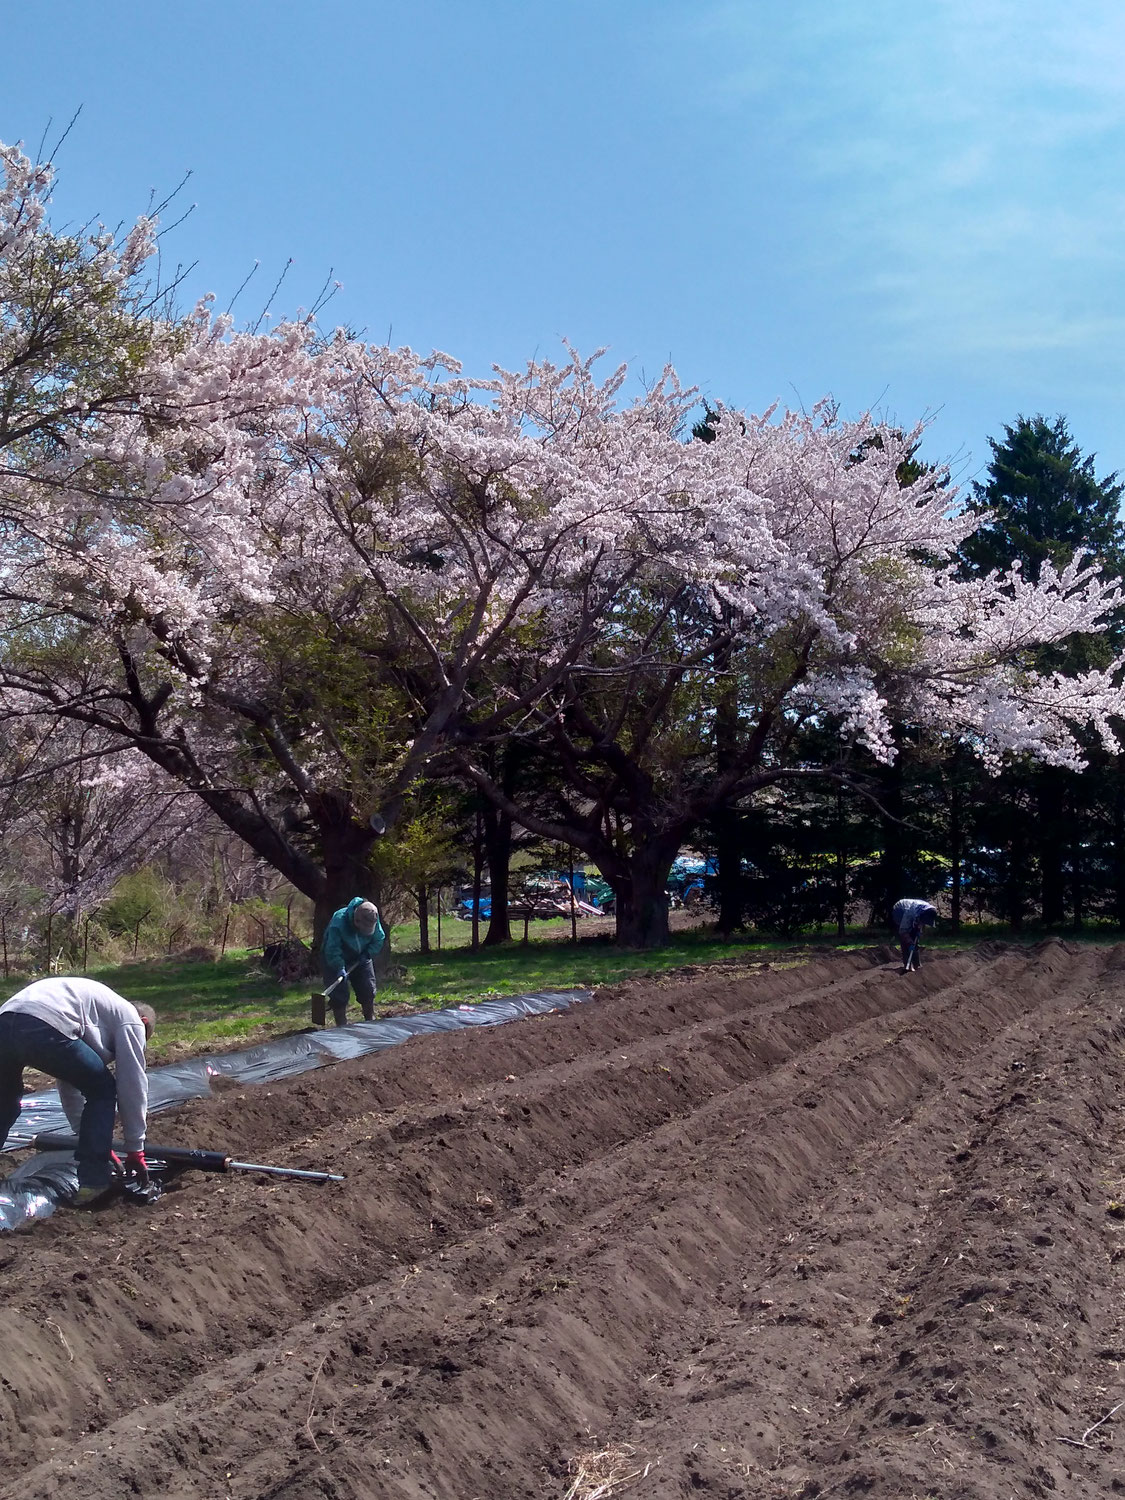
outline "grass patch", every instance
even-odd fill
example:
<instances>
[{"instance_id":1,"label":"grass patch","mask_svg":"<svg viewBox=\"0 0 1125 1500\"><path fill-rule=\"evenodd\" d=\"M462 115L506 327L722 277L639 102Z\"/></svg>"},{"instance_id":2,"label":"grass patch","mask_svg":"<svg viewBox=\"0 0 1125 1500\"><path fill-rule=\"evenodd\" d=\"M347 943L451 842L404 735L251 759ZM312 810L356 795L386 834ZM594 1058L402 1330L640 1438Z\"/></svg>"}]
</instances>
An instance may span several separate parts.
<instances>
[{"instance_id":1,"label":"grass patch","mask_svg":"<svg viewBox=\"0 0 1125 1500\"><path fill-rule=\"evenodd\" d=\"M564 919L532 923L529 944L517 942L499 948L471 950L471 924L451 919L442 921L442 951L420 954L418 923L402 924L391 933L397 975L379 988L379 1010L428 1009L474 1002L491 996L553 989L594 988L626 979L724 961L801 962L816 951L859 950L891 941L891 934L856 929L841 941L818 934L783 940L751 935L722 939L706 927L677 933L663 950L641 951L619 949L605 936L581 937L576 945L569 941L569 923ZM309 995L315 980L284 988L262 966L255 950L233 951L213 963L170 959L136 962L91 971L90 975L132 1000L152 1004L160 1020L149 1054L154 1065L196 1053L229 1050L309 1027ZM982 923L956 934L937 932L924 946L936 952L968 947L986 939L1035 943L1049 934L1034 931L1014 935L998 925ZM1108 927L1061 935L1067 939L1100 942L1118 940L1120 931ZM28 980L14 977L0 988L1 1001ZM431 922L431 942L436 939L436 926Z\"/></svg>"}]
</instances>

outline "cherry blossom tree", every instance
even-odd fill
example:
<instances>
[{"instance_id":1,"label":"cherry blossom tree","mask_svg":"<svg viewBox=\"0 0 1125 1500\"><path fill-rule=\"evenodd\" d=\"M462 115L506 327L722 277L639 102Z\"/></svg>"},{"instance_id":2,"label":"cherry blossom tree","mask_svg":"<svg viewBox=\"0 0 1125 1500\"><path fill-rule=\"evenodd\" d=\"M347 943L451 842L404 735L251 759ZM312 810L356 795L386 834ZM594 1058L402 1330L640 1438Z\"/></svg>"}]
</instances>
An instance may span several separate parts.
<instances>
[{"instance_id":1,"label":"cherry blossom tree","mask_svg":"<svg viewBox=\"0 0 1125 1500\"><path fill-rule=\"evenodd\" d=\"M1008 752L1024 752L1051 763L1075 765L1081 754L1074 726L1086 723L1111 745L1110 714L1121 712L1120 666L1074 679L1036 671L1036 649L1078 630L1102 630L1120 596L1079 559L1030 583L1018 569L967 583L957 573L955 550L977 521L961 512L941 473L921 473L904 485L903 464L918 439L865 420L845 424L827 407L811 415L714 416L716 441L695 446L699 569L693 582L676 569L651 572L627 617L600 638L597 651L536 707L534 732L551 751L564 788L553 817L504 793L478 757L462 752L470 774L495 803L540 836L570 843L592 858L617 890L619 937L640 947L663 941L668 930L664 885L677 850L703 822L770 784L842 771L801 762L802 728L814 723L834 728L841 747L860 743L884 762L894 757L892 726L898 716L934 731L966 734L994 767Z\"/></svg>"},{"instance_id":2,"label":"cherry blossom tree","mask_svg":"<svg viewBox=\"0 0 1125 1500\"><path fill-rule=\"evenodd\" d=\"M624 940L658 944L666 933L663 883L678 846L706 818L765 784L822 770L796 762L799 727L814 720L888 758L893 716L906 708L918 723L969 735L994 762L1014 750L1073 765L1079 721L1112 742L1108 716L1123 709L1119 665L1064 680L1035 669L1036 646L1102 626L1118 595L1079 561L1029 581L1019 571L960 579L952 557L978 521L932 473L899 482L917 436L819 409L810 414L712 412L710 443L684 441L693 398L671 372L630 400L623 368L605 378L576 354L471 381L452 358L322 336L309 316L261 333L238 331L205 302L178 322L146 310L136 291L154 230L146 221L121 246L82 252L110 311L146 325L129 347L128 378L95 400L56 350L57 382L42 385L61 417L12 438L0 482L0 718L54 715L137 752L199 801L315 903L318 927L351 894L378 895L370 857L377 824L393 830L418 778L456 769L527 830L585 851L617 887ZM563 775L555 816L517 801L491 773L489 749L517 736ZM55 244L46 222L20 205L47 192L39 178L9 191L10 242ZM730 731L720 767L713 751L720 702ZM18 282L1 328L22 327Z\"/></svg>"},{"instance_id":3,"label":"cherry blossom tree","mask_svg":"<svg viewBox=\"0 0 1125 1500\"><path fill-rule=\"evenodd\" d=\"M32 837L46 852L48 864L45 884L48 910L76 919L106 898L119 878L169 849L204 822L204 809L142 754L108 743L105 735L62 718L38 718L21 726L25 732L20 752L6 745L3 788L7 796L6 831Z\"/></svg>"},{"instance_id":4,"label":"cherry blossom tree","mask_svg":"<svg viewBox=\"0 0 1125 1500\"><path fill-rule=\"evenodd\" d=\"M120 239L102 229L54 234L45 219L53 171L48 164L33 162L18 148L0 144L0 464L18 476L25 462L41 463L70 433L95 418L137 409L138 379L160 338L174 337L174 330L153 316L166 291L143 274L155 245L156 225L144 216Z\"/></svg>"},{"instance_id":5,"label":"cherry blossom tree","mask_svg":"<svg viewBox=\"0 0 1125 1500\"><path fill-rule=\"evenodd\" d=\"M601 387L578 360L476 384L462 380L452 360L317 338L309 319L262 336L236 333L204 303L174 333L156 336L131 409L92 413L44 456L32 455L0 477L11 522L0 575L5 645L2 673L9 716L45 708L135 746L189 789L316 904L318 924L351 893L373 894L371 810L393 826L408 788L448 741L486 661L514 634L538 639L536 671L520 690L488 705L489 733L499 734L565 673L642 567L654 534L652 461L665 488L677 489L680 448L665 441L686 400L669 379L645 398L642 416L612 410L623 372ZM627 504L606 486L607 475L626 464L641 465Z\"/></svg>"}]
</instances>

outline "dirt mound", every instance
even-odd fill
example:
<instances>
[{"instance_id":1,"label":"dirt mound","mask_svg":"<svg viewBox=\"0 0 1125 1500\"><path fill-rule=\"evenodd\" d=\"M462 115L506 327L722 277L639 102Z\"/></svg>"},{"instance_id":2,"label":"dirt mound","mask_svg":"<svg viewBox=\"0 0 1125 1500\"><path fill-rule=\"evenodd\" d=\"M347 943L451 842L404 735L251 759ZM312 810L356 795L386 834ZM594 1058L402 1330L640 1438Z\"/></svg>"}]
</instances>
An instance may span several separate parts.
<instances>
[{"instance_id":1,"label":"dirt mound","mask_svg":"<svg viewBox=\"0 0 1125 1500\"><path fill-rule=\"evenodd\" d=\"M1123 952L1050 944L931 959L910 977L861 954L662 978L606 990L590 1005L497 1028L422 1037L371 1058L188 1106L156 1123L159 1139L346 1172L347 1183L326 1189L249 1179L190 1179L146 1213L118 1205L92 1216L65 1214L0 1242L6 1310L0 1388L6 1496L368 1500L558 1500L625 1476L630 1497L910 1497L1107 1496L1124 1492L1125 1410L1096 1425L1125 1395L1122 1061L1125 989Z\"/></svg>"}]
</instances>

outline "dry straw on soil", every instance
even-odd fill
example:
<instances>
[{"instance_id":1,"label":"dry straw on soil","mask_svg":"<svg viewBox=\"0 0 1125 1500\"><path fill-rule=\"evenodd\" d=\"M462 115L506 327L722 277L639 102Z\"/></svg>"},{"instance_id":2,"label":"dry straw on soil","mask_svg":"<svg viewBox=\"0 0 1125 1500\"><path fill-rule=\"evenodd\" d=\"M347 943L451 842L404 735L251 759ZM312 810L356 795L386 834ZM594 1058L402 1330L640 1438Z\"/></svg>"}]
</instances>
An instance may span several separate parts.
<instances>
[{"instance_id":1,"label":"dry straw on soil","mask_svg":"<svg viewBox=\"0 0 1125 1500\"><path fill-rule=\"evenodd\" d=\"M652 1462L636 1467L635 1450L631 1445L623 1444L599 1450L592 1450L571 1460L567 1468L574 1477L564 1496L564 1500L609 1500L612 1496L620 1494L635 1481L646 1477L653 1466Z\"/></svg>"}]
</instances>

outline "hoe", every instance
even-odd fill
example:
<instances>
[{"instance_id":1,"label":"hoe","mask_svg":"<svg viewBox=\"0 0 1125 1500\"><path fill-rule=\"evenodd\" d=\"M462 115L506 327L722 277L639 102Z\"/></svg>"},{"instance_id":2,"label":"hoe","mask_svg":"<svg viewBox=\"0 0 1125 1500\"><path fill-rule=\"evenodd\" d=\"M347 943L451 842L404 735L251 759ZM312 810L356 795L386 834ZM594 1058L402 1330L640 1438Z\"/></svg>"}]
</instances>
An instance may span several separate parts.
<instances>
[{"instance_id":1,"label":"hoe","mask_svg":"<svg viewBox=\"0 0 1125 1500\"><path fill-rule=\"evenodd\" d=\"M326 1022L328 1001L333 991L350 976L353 971L367 960L361 959L340 976L322 992L315 992L310 996L311 1006L311 1016L313 1024L317 1026L324 1026Z\"/></svg>"},{"instance_id":2,"label":"hoe","mask_svg":"<svg viewBox=\"0 0 1125 1500\"><path fill-rule=\"evenodd\" d=\"M166 1181L184 1171L192 1169L215 1173L236 1172L249 1172L316 1182L342 1182L343 1176L325 1172L238 1161L221 1152L201 1149L145 1144L145 1155L151 1173ZM77 1137L70 1134L46 1132L34 1136L33 1144L39 1151L74 1151L77 1146ZM135 1187L128 1195L149 1203L160 1195L159 1182L149 1184L155 1191ZM119 1152L126 1150L121 1143L115 1143L114 1149Z\"/></svg>"}]
</instances>

